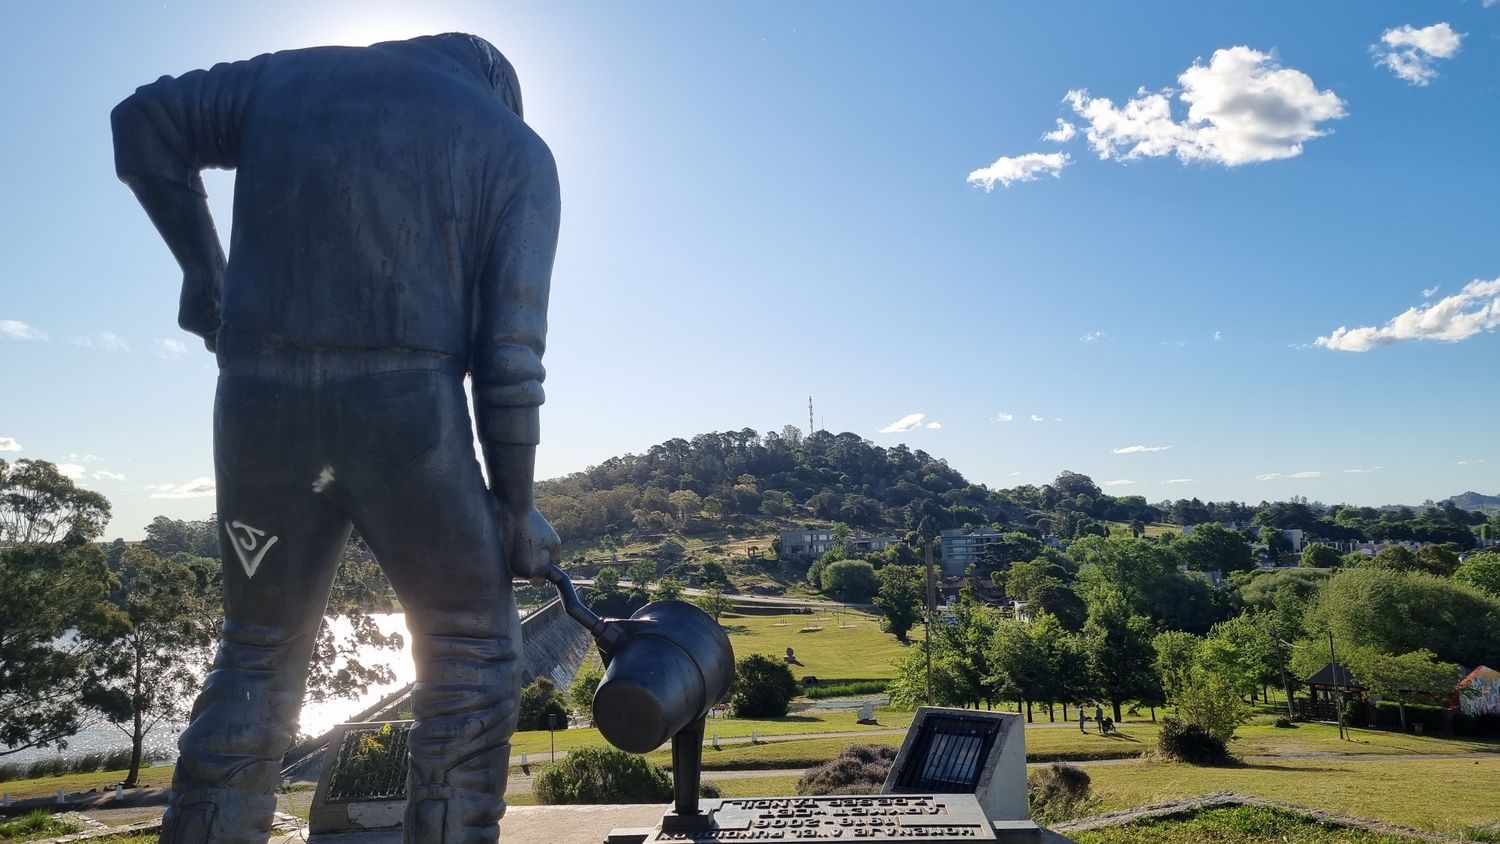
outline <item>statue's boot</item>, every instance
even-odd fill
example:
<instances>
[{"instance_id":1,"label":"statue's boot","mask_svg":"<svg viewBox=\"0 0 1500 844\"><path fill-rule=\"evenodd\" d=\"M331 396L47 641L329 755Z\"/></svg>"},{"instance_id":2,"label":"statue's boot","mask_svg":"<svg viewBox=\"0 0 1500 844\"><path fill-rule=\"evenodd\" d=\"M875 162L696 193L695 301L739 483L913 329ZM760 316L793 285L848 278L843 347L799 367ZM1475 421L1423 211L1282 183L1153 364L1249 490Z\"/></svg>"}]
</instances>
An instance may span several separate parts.
<instances>
[{"instance_id":1,"label":"statue's boot","mask_svg":"<svg viewBox=\"0 0 1500 844\"><path fill-rule=\"evenodd\" d=\"M161 844L264 844L269 838L276 799L274 794L260 794L222 788L204 788L185 791L173 791L164 819L160 840Z\"/></svg>"},{"instance_id":2,"label":"statue's boot","mask_svg":"<svg viewBox=\"0 0 1500 844\"><path fill-rule=\"evenodd\" d=\"M515 728L518 708L518 669L514 647L509 642L461 637L427 637L433 672L459 681L439 684L418 683L412 695L415 719L410 740L410 764L404 837L407 844L494 844L498 839L498 823L505 810L504 793L510 750L509 739Z\"/></svg>"}]
</instances>

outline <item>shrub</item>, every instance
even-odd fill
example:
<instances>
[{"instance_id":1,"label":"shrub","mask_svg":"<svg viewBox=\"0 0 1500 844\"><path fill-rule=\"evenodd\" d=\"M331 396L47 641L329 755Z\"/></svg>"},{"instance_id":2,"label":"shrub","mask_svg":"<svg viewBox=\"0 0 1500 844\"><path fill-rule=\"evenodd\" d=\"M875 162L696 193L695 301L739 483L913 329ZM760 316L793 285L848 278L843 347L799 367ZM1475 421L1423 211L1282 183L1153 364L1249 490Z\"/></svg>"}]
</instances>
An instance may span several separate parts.
<instances>
[{"instance_id":1,"label":"shrub","mask_svg":"<svg viewBox=\"0 0 1500 844\"><path fill-rule=\"evenodd\" d=\"M1179 710L1184 722L1199 727L1222 745L1233 739L1235 730L1250 718L1250 710L1227 680L1216 673L1205 672L1185 683L1178 697Z\"/></svg>"},{"instance_id":2,"label":"shrub","mask_svg":"<svg viewBox=\"0 0 1500 844\"><path fill-rule=\"evenodd\" d=\"M1368 708L1365 701L1357 699L1344 700L1343 707L1344 719L1346 726L1359 727L1365 727L1369 726Z\"/></svg>"},{"instance_id":3,"label":"shrub","mask_svg":"<svg viewBox=\"0 0 1500 844\"><path fill-rule=\"evenodd\" d=\"M701 578L705 584L716 584L722 587L727 586L729 582L726 571L722 563L712 560L703 562L700 568Z\"/></svg>"},{"instance_id":4,"label":"shrub","mask_svg":"<svg viewBox=\"0 0 1500 844\"><path fill-rule=\"evenodd\" d=\"M799 779L795 790L798 795L854 795L879 793L896 757L897 748L890 746L856 744L848 747L833 759L807 771Z\"/></svg>"},{"instance_id":5,"label":"shrub","mask_svg":"<svg viewBox=\"0 0 1500 844\"><path fill-rule=\"evenodd\" d=\"M1443 707L1429 705L1409 703L1405 705L1407 728L1412 729L1414 724L1421 724L1425 733L1438 733L1444 729ZM1383 700L1375 705L1375 728L1390 730L1401 730L1400 705L1396 702Z\"/></svg>"},{"instance_id":6,"label":"shrub","mask_svg":"<svg viewBox=\"0 0 1500 844\"><path fill-rule=\"evenodd\" d=\"M766 655L752 654L736 661L736 677L730 699L731 708L735 717L748 718L782 717L787 714L790 702L799 692L796 680L791 671L783 662Z\"/></svg>"},{"instance_id":7,"label":"shrub","mask_svg":"<svg viewBox=\"0 0 1500 844\"><path fill-rule=\"evenodd\" d=\"M820 587L825 594L848 602L861 603L869 601L879 589L880 583L872 565L862 560L841 560L826 566L820 573Z\"/></svg>"},{"instance_id":8,"label":"shrub","mask_svg":"<svg viewBox=\"0 0 1500 844\"><path fill-rule=\"evenodd\" d=\"M1027 777L1028 797L1032 819L1045 826L1088 814L1097 802L1091 793L1091 777L1083 770L1075 766L1061 763L1054 763L1048 766L1029 770Z\"/></svg>"},{"instance_id":9,"label":"shrub","mask_svg":"<svg viewBox=\"0 0 1500 844\"><path fill-rule=\"evenodd\" d=\"M565 759L545 767L536 777L533 789L541 804L604 804L663 803L672 798L672 783L665 770L647 761L644 757L610 748L592 747L570 751Z\"/></svg>"},{"instance_id":10,"label":"shrub","mask_svg":"<svg viewBox=\"0 0 1500 844\"><path fill-rule=\"evenodd\" d=\"M1171 716L1162 719L1158 742L1159 751L1167 758L1193 764L1209 764L1225 762L1230 758L1226 743L1199 724L1188 723Z\"/></svg>"},{"instance_id":11,"label":"shrub","mask_svg":"<svg viewBox=\"0 0 1500 844\"><path fill-rule=\"evenodd\" d=\"M540 677L523 689L520 697L518 723L517 729L521 731L549 729L549 715L555 715L556 729L566 729L568 722L568 710L564 698L556 689L555 683L548 677Z\"/></svg>"},{"instance_id":12,"label":"shrub","mask_svg":"<svg viewBox=\"0 0 1500 844\"><path fill-rule=\"evenodd\" d=\"M1296 728L1297 726L1291 719L1285 716L1278 716L1273 723L1274 727L1283 729Z\"/></svg>"}]
</instances>

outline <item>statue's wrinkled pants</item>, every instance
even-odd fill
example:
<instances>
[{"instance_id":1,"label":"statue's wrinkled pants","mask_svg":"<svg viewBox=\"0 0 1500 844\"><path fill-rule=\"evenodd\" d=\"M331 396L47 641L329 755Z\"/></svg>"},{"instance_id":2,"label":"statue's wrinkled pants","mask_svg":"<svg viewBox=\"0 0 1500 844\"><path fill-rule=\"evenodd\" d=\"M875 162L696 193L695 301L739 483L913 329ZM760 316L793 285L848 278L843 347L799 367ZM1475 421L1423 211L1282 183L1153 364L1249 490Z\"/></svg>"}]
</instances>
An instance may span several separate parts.
<instances>
[{"instance_id":1,"label":"statue's wrinkled pants","mask_svg":"<svg viewBox=\"0 0 1500 844\"><path fill-rule=\"evenodd\" d=\"M220 648L179 744L180 754L161 840L165 844L258 844L269 838L281 757L292 742L318 628L351 525L356 525L388 576L407 614L417 668L405 833L408 843L479 844L496 841L519 689L519 622L499 543L493 504L478 467L460 369L447 359L373 353L232 353L221 350L221 374L215 414L215 450L227 617Z\"/></svg>"}]
</instances>

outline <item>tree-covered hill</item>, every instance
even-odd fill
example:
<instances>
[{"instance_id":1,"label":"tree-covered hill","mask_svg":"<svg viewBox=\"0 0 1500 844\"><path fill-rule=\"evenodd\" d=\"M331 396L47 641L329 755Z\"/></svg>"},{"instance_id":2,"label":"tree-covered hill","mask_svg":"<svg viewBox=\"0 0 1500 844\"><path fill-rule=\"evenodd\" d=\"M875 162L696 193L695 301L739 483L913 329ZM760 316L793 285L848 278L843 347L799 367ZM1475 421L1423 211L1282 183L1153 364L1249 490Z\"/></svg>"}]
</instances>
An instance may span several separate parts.
<instances>
[{"instance_id":1,"label":"tree-covered hill","mask_svg":"<svg viewBox=\"0 0 1500 844\"><path fill-rule=\"evenodd\" d=\"M810 520L842 522L860 530L902 533L1009 523L1047 532L1072 527L1080 518L1153 521L1162 515L1138 496L1118 498L1105 495L1088 477L1065 471L1053 484L998 491L971 482L943 459L900 445L884 449L852 433L817 432L808 437L793 426L762 435L750 429L668 440L640 454L617 457L582 472L537 484L537 504L570 544L607 535L706 530L770 521L791 525Z\"/></svg>"},{"instance_id":2,"label":"tree-covered hill","mask_svg":"<svg viewBox=\"0 0 1500 844\"><path fill-rule=\"evenodd\" d=\"M903 445L880 447L855 434L819 431L809 436L793 426L762 434L748 428L668 440L637 454L624 455L577 473L537 484L537 504L571 548L667 534L761 536L807 524L844 523L857 531L930 536L949 528L997 528L1069 540L1122 528L1141 536L1152 522L1187 526L1217 522L1242 531L1243 541L1254 542L1259 528L1303 530L1307 538L1332 542L1381 541L1452 542L1461 550L1500 534L1500 514L1489 519L1469 499L1487 498L1470 494L1434 506L1380 508L1327 505L1302 499L1254 504L1187 499L1149 503L1141 496L1109 496L1087 475L1063 470L1052 483L995 490L971 481L944 460Z\"/></svg>"}]
</instances>

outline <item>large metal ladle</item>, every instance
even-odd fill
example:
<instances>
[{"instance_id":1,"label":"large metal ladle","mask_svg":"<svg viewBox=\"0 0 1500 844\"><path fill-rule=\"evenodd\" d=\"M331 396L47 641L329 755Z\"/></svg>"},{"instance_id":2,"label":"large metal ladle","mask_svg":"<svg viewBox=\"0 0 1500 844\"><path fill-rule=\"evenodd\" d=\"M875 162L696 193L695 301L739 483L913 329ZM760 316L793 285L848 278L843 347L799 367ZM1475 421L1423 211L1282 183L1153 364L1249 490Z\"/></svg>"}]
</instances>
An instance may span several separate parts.
<instances>
[{"instance_id":1,"label":"large metal ladle","mask_svg":"<svg viewBox=\"0 0 1500 844\"><path fill-rule=\"evenodd\" d=\"M614 747L633 753L649 753L670 738L672 745L675 813L679 816L697 816L702 764L702 743L708 711L727 696L734 679L734 654L727 636L717 622L692 604L676 600L653 601L626 619L604 619L588 608L579 597L572 582L558 565L550 566L545 577L557 588L568 614L593 634L607 668L592 702L595 724Z\"/></svg>"}]
</instances>

